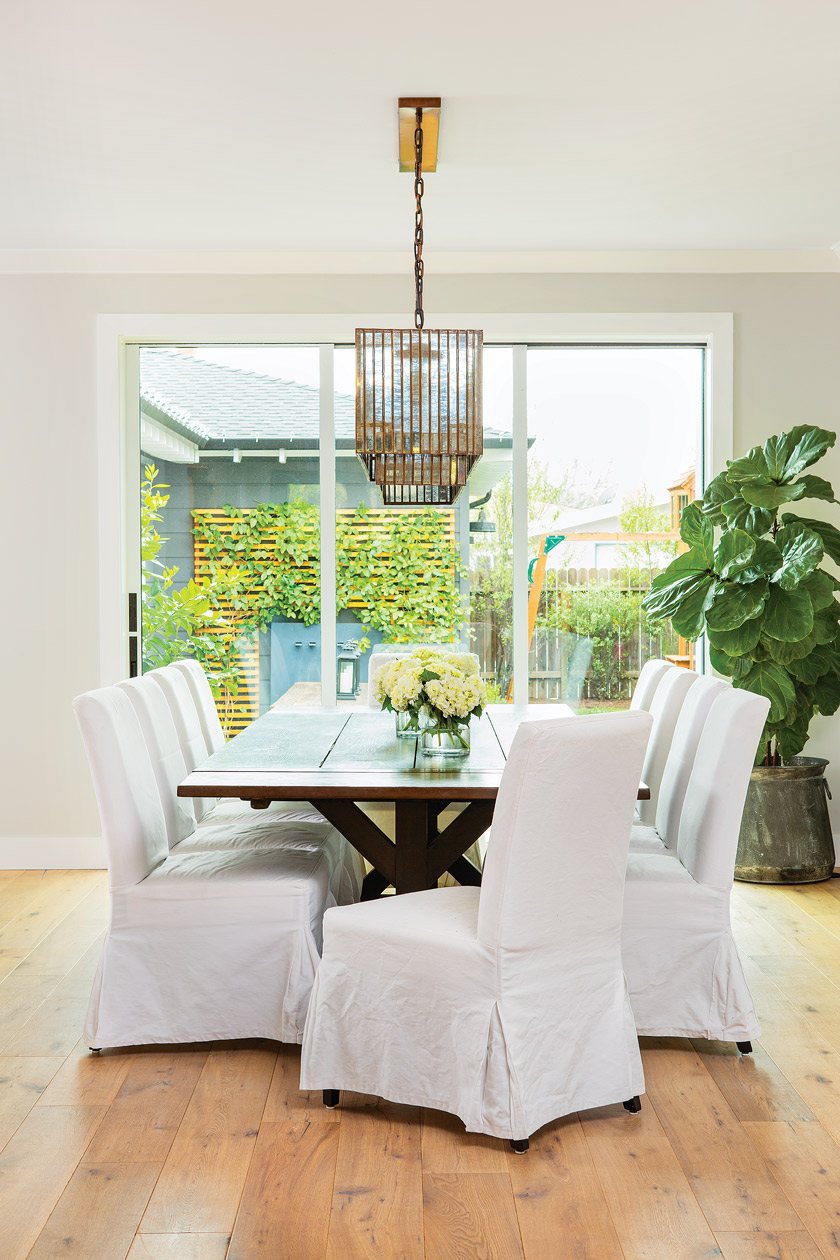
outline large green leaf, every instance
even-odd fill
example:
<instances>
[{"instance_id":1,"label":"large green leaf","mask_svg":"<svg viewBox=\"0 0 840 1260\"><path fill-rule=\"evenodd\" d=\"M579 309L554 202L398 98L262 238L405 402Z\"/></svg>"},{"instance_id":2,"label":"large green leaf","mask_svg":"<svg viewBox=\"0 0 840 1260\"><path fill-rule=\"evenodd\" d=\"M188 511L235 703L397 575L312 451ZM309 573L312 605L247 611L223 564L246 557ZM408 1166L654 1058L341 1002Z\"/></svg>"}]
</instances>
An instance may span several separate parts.
<instances>
[{"instance_id":1,"label":"large green leaf","mask_svg":"<svg viewBox=\"0 0 840 1260\"><path fill-rule=\"evenodd\" d=\"M744 570L751 560L756 548L756 541L744 531L737 529L731 529L724 533L714 553L714 566L720 577L727 579Z\"/></svg>"},{"instance_id":2,"label":"large green leaf","mask_svg":"<svg viewBox=\"0 0 840 1260\"><path fill-rule=\"evenodd\" d=\"M758 538L755 544L755 550L751 558L743 566L733 565L728 575L730 579L745 582L750 582L773 573L781 566L783 558L781 550L770 539Z\"/></svg>"},{"instance_id":3,"label":"large green leaf","mask_svg":"<svg viewBox=\"0 0 840 1260\"><path fill-rule=\"evenodd\" d=\"M840 673L836 667L822 677L812 688L812 694L815 704L823 716L832 716L840 706Z\"/></svg>"},{"instance_id":4,"label":"large green leaf","mask_svg":"<svg viewBox=\"0 0 840 1260\"><path fill-rule=\"evenodd\" d=\"M680 536L696 554L699 561L700 556L704 562L703 567L711 568L714 562L714 531L712 523L703 516L702 505L700 501L694 501L686 506L681 513L680 526Z\"/></svg>"},{"instance_id":5,"label":"large green leaf","mask_svg":"<svg viewBox=\"0 0 840 1260\"><path fill-rule=\"evenodd\" d=\"M684 591L678 607L671 615L671 622L675 631L684 638L694 640L704 633L706 625L706 613L714 598L717 582L709 575L704 578L698 578L697 583L692 589Z\"/></svg>"},{"instance_id":6,"label":"large green leaf","mask_svg":"<svg viewBox=\"0 0 840 1260\"><path fill-rule=\"evenodd\" d=\"M807 575L814 571L823 558L823 545L818 533L798 521L791 521L779 530L775 539L776 545L781 548L783 559L782 565L771 577L771 581L776 582L785 590L789 591L795 589Z\"/></svg>"},{"instance_id":7,"label":"large green leaf","mask_svg":"<svg viewBox=\"0 0 840 1260\"><path fill-rule=\"evenodd\" d=\"M791 662L807 656L818 644L816 631L817 621L815 617L815 625L810 634L803 639L793 642L786 642L768 637L762 638L762 642L768 650L770 655L776 662L786 666Z\"/></svg>"},{"instance_id":8,"label":"large green leaf","mask_svg":"<svg viewBox=\"0 0 840 1260\"><path fill-rule=\"evenodd\" d=\"M778 743L778 748L782 759L786 761L800 753L807 743L809 719L806 714L797 714L796 722L776 728L774 733Z\"/></svg>"},{"instance_id":9,"label":"large green leaf","mask_svg":"<svg viewBox=\"0 0 840 1260\"><path fill-rule=\"evenodd\" d=\"M745 480L751 480L761 476L769 479L770 475L763 448L759 446L754 446L745 455L735 460L727 461L726 477L731 484L735 485Z\"/></svg>"},{"instance_id":10,"label":"large green leaf","mask_svg":"<svg viewBox=\"0 0 840 1260\"><path fill-rule=\"evenodd\" d=\"M814 684L825 674L829 671L837 659L837 653L833 645L829 644L814 647L811 652L801 658L790 661L787 666L788 671L793 677L806 684Z\"/></svg>"},{"instance_id":11,"label":"large green leaf","mask_svg":"<svg viewBox=\"0 0 840 1260\"><path fill-rule=\"evenodd\" d=\"M693 610L697 610L702 604L702 612L710 604L714 594L715 582L714 576L706 571L689 573L670 581L665 581L668 571L655 579L643 602L643 606L649 617L655 622L669 618L673 619L688 602ZM696 637L682 631L678 631L686 637ZM696 634L703 632L701 627Z\"/></svg>"},{"instance_id":12,"label":"large green leaf","mask_svg":"<svg viewBox=\"0 0 840 1260\"><path fill-rule=\"evenodd\" d=\"M834 642L840 633L840 606L834 600L831 606L820 610L815 616L813 634L814 639L817 644L821 644Z\"/></svg>"},{"instance_id":13,"label":"large green leaf","mask_svg":"<svg viewBox=\"0 0 840 1260\"><path fill-rule=\"evenodd\" d=\"M720 473L710 482L705 491L703 501L703 508L704 514L713 524L721 526L726 525L726 518L722 510L722 504L731 500L737 496L734 486L729 481L725 473Z\"/></svg>"},{"instance_id":14,"label":"large green leaf","mask_svg":"<svg viewBox=\"0 0 840 1260\"><path fill-rule=\"evenodd\" d=\"M772 723L781 722L795 702L796 694L794 683L784 668L773 662L756 662L748 673L738 680L738 686L767 697L771 703L768 721Z\"/></svg>"},{"instance_id":15,"label":"large green leaf","mask_svg":"<svg viewBox=\"0 0 840 1260\"><path fill-rule=\"evenodd\" d=\"M721 507L727 526L741 528L755 536L760 536L768 532L775 520L775 510L754 506L746 502L742 495L738 493L735 498L723 503Z\"/></svg>"},{"instance_id":16,"label":"large green leaf","mask_svg":"<svg viewBox=\"0 0 840 1260\"><path fill-rule=\"evenodd\" d=\"M711 630L730 631L742 625L747 620L758 617L764 607L768 594L768 582L764 580L746 585L728 582L719 585L714 597L714 601L707 614L708 625Z\"/></svg>"},{"instance_id":17,"label":"large green leaf","mask_svg":"<svg viewBox=\"0 0 840 1260\"><path fill-rule=\"evenodd\" d=\"M730 655L717 649L710 641L709 652L711 663L717 671L729 677L736 678L748 672L753 663L744 658Z\"/></svg>"},{"instance_id":18,"label":"large green leaf","mask_svg":"<svg viewBox=\"0 0 840 1260\"><path fill-rule=\"evenodd\" d=\"M708 633L710 645L732 657L741 657L751 653L758 643L761 635L761 618L753 618L730 630L709 629Z\"/></svg>"},{"instance_id":19,"label":"large green leaf","mask_svg":"<svg viewBox=\"0 0 840 1260\"><path fill-rule=\"evenodd\" d=\"M822 541L825 552L835 563L840 564L840 532L831 524L810 518L801 517L790 513L785 513L782 518L785 525L795 522L803 524L818 534Z\"/></svg>"},{"instance_id":20,"label":"large green leaf","mask_svg":"<svg viewBox=\"0 0 840 1260\"><path fill-rule=\"evenodd\" d=\"M780 507L785 503L797 500L805 494L805 485L801 482L789 484L780 484L762 479L757 479L742 482L739 488L741 495L746 502L756 507L771 509Z\"/></svg>"},{"instance_id":21,"label":"large green leaf","mask_svg":"<svg viewBox=\"0 0 840 1260\"><path fill-rule=\"evenodd\" d=\"M797 481L797 485L804 484L806 488L802 498L819 499L837 503L832 486L827 480L811 474L806 474Z\"/></svg>"},{"instance_id":22,"label":"large green leaf","mask_svg":"<svg viewBox=\"0 0 840 1260\"><path fill-rule=\"evenodd\" d=\"M806 591L800 590L786 591L777 585L772 583L764 609L762 624L763 631L772 638L788 642L793 642L805 638L811 631L815 619L810 599Z\"/></svg>"},{"instance_id":23,"label":"large green leaf","mask_svg":"<svg viewBox=\"0 0 840 1260\"><path fill-rule=\"evenodd\" d=\"M836 441L835 433L809 425L797 425L787 433L768 438L764 446L764 460L770 476L776 481L788 481L821 458Z\"/></svg>"},{"instance_id":24,"label":"large green leaf","mask_svg":"<svg viewBox=\"0 0 840 1260\"><path fill-rule=\"evenodd\" d=\"M815 612L828 607L834 602L834 592L836 588L835 579L824 570L817 569L805 577L801 583L801 587L809 593Z\"/></svg>"}]
</instances>

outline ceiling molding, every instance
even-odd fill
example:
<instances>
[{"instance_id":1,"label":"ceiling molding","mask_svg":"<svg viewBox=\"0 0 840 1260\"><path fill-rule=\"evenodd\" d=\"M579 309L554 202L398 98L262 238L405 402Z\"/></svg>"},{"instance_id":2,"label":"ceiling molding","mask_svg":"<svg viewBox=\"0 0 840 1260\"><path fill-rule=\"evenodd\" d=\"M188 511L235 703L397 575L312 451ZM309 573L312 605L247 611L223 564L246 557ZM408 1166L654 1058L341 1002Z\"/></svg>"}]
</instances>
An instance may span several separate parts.
<instances>
[{"instance_id":1,"label":"ceiling molding","mask_svg":"<svg viewBox=\"0 0 840 1260\"><path fill-rule=\"evenodd\" d=\"M411 270L413 263L411 252L251 252L115 250L0 250L0 274L95 274L244 275L316 274L380 275L403 274ZM840 273L840 242L832 248L806 250L558 251L425 252L428 270L442 274L514 274L603 273L649 274Z\"/></svg>"}]
</instances>

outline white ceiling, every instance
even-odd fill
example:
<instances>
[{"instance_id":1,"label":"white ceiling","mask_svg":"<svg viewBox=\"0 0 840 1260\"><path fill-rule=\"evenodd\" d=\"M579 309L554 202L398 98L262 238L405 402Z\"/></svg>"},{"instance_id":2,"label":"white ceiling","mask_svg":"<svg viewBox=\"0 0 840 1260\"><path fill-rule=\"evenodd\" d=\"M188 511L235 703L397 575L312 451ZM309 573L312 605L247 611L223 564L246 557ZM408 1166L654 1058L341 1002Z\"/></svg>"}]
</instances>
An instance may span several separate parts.
<instances>
[{"instance_id":1,"label":"white ceiling","mask_svg":"<svg viewBox=\"0 0 840 1260\"><path fill-rule=\"evenodd\" d=\"M437 93L443 97L439 169L426 181L426 242L435 251L712 250L827 250L840 240L840 4L835 0L597 0L572 4L567 0L427 0L422 4L202 0L147 0L131 7L106 0L8 0L3 9L0 62L0 249L387 251L410 249L413 221L412 176L397 173L397 96Z\"/></svg>"}]
</instances>

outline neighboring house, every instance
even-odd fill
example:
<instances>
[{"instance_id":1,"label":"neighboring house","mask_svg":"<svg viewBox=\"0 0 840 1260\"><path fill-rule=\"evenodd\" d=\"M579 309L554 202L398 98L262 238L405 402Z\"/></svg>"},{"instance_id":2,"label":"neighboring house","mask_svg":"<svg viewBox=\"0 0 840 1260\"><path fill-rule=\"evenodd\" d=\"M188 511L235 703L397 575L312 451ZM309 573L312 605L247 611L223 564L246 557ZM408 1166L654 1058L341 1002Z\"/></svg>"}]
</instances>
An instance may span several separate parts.
<instances>
[{"instance_id":1,"label":"neighboring house","mask_svg":"<svg viewBox=\"0 0 840 1260\"><path fill-rule=\"evenodd\" d=\"M319 445L319 389L206 361L185 350L146 347L140 351L141 444L142 455L161 465L161 479L171 487L163 531L170 538L162 557L167 564L179 564L184 581L192 572L191 510L231 504L244 509L258 502L283 502L297 495L317 502ZM353 396L335 393L336 507L382 506L378 489L369 482L355 451L355 401ZM511 467L512 435L485 428L483 456L455 507L465 548L468 544L469 501L485 496Z\"/></svg>"},{"instance_id":2,"label":"neighboring house","mask_svg":"<svg viewBox=\"0 0 840 1260\"><path fill-rule=\"evenodd\" d=\"M140 352L141 444L142 463L155 462L169 497L159 530L165 541L157 558L165 565L178 568L177 586L195 575L192 512L231 505L245 510L261 502L282 503L298 497L318 503L320 404L318 388L202 360L190 349L142 348ZM260 639L258 657L262 709L284 692L292 679L318 678L320 626L302 629L300 623L278 620ZM334 406L336 445L336 509L381 508L381 497L355 453L355 398L336 392ZM484 429L485 452L454 508L454 527L465 569L469 563L470 502L486 496L511 466L512 436L508 433ZM339 614L338 641L359 636L360 623L348 609Z\"/></svg>"}]
</instances>

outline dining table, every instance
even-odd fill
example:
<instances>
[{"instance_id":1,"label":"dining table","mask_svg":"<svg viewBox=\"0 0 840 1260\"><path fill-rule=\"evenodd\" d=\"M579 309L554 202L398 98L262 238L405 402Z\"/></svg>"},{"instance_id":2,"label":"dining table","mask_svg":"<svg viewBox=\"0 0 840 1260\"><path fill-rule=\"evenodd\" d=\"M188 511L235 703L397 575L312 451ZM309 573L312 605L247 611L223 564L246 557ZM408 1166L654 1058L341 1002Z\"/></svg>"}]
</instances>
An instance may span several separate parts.
<instances>
[{"instance_id":1,"label":"dining table","mask_svg":"<svg viewBox=\"0 0 840 1260\"><path fill-rule=\"evenodd\" d=\"M180 797L237 798L249 802L254 809L265 809L274 801L307 800L359 851L373 869L364 881L363 900L377 896L390 884L398 894L431 888L447 870L460 884L481 884L481 871L465 854L489 828L506 759L518 726L524 721L574 716L566 704L524 704L491 705L470 724L471 746L468 758L452 763L422 755L419 739L397 738L393 714L370 708L276 707L267 711L191 772L177 788ZM384 802L394 804L394 840L360 806ZM460 808L449 821L444 826L440 815L452 805ZM641 783L638 798L649 798L649 790Z\"/></svg>"}]
</instances>

